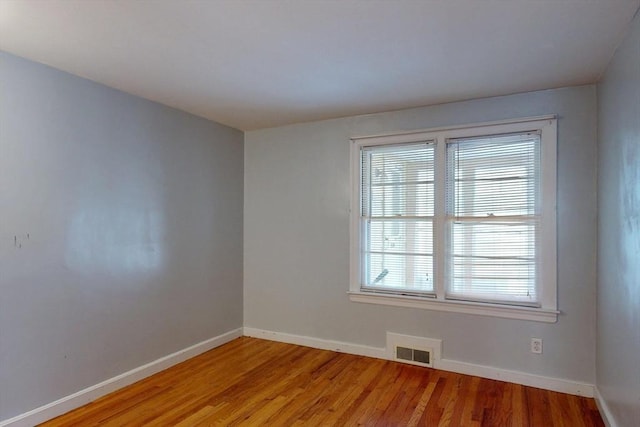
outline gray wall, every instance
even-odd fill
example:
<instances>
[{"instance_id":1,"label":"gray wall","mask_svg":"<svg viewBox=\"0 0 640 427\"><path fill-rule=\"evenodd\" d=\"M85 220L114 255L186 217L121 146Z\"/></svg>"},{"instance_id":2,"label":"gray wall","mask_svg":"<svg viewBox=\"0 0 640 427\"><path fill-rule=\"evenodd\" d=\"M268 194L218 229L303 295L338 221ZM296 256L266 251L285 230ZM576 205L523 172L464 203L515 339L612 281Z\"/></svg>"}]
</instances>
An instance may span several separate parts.
<instances>
[{"instance_id":1,"label":"gray wall","mask_svg":"<svg viewBox=\"0 0 640 427\"><path fill-rule=\"evenodd\" d=\"M249 327L379 347L385 346L385 331L443 339L444 358L590 383L595 382L596 209L596 89L593 85L476 100L379 114L315 122L249 132L245 134L245 158L244 323ZM349 301L347 294L349 275L349 136L355 136L547 114L559 114L558 199L558 304L562 313L554 324L355 303ZM530 354L529 340L535 336L544 339L544 355Z\"/></svg>"},{"instance_id":2,"label":"gray wall","mask_svg":"<svg viewBox=\"0 0 640 427\"><path fill-rule=\"evenodd\" d=\"M47 403L181 349L242 326L242 243L243 133L19 58L0 52L0 421Z\"/></svg>"},{"instance_id":3,"label":"gray wall","mask_svg":"<svg viewBox=\"0 0 640 427\"><path fill-rule=\"evenodd\" d=\"M598 88L598 111L599 115L598 140L598 188L599 192L598 211L598 257L597 388L619 426L640 426L640 14L633 21L630 32L612 60Z\"/></svg>"}]
</instances>

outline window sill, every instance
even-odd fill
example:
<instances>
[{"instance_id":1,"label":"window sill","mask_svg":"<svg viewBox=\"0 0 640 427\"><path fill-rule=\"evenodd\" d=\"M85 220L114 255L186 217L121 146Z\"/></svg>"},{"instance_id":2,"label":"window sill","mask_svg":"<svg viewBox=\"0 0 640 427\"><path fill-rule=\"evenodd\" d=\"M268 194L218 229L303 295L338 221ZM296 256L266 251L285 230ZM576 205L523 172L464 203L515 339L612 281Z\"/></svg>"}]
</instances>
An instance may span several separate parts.
<instances>
[{"instance_id":1,"label":"window sill","mask_svg":"<svg viewBox=\"0 0 640 427\"><path fill-rule=\"evenodd\" d=\"M354 302L376 304L450 312L480 315L504 318L525 320L552 323L556 323L559 311L549 309L512 306L504 306L485 303L429 299L421 297L381 294L377 294L365 292L356 292L352 291L348 292L350 300Z\"/></svg>"}]
</instances>

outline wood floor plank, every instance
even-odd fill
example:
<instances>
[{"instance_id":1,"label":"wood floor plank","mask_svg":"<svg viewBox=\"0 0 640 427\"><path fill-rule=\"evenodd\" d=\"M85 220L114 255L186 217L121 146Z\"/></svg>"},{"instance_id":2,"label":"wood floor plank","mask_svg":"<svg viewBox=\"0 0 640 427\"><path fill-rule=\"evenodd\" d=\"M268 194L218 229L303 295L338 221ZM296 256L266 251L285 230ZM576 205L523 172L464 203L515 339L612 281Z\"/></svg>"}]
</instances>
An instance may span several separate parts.
<instances>
[{"instance_id":1,"label":"wood floor plank","mask_svg":"<svg viewBox=\"0 0 640 427\"><path fill-rule=\"evenodd\" d=\"M599 427L604 425L593 400L524 386L381 360L250 338L242 337L97 400L83 407L43 424L47 427L86 426L175 426L183 427L212 426L434 426L484 426L511 427L590 426Z\"/></svg>"},{"instance_id":2,"label":"wood floor plank","mask_svg":"<svg viewBox=\"0 0 640 427\"><path fill-rule=\"evenodd\" d=\"M512 409L512 427L529 427L527 412L525 409L526 405L524 393L524 387L520 385L514 385L513 389L511 411Z\"/></svg>"},{"instance_id":3,"label":"wood floor plank","mask_svg":"<svg viewBox=\"0 0 640 427\"><path fill-rule=\"evenodd\" d=\"M411 418L407 424L409 427L413 427L418 426L423 415L436 387L437 382L431 381L420 397L419 402L414 411Z\"/></svg>"}]
</instances>

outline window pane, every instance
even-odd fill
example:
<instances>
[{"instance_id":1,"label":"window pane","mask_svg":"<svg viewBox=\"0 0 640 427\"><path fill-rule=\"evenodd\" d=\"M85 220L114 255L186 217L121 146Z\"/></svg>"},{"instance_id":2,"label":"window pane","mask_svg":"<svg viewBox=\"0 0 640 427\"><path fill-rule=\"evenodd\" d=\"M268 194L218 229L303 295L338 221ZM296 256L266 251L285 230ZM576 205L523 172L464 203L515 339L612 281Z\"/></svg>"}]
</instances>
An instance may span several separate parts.
<instances>
[{"instance_id":1,"label":"window pane","mask_svg":"<svg viewBox=\"0 0 640 427\"><path fill-rule=\"evenodd\" d=\"M370 217L425 216L433 216L434 208L434 150L431 144L423 143L392 147L386 146L365 148L362 153L362 170L361 183L362 205L362 215Z\"/></svg>"},{"instance_id":2,"label":"window pane","mask_svg":"<svg viewBox=\"0 0 640 427\"><path fill-rule=\"evenodd\" d=\"M379 288L390 288L424 292L433 290L433 223L429 220L365 220L367 224L368 247L364 254L364 261L367 267L363 285L368 287Z\"/></svg>"},{"instance_id":3,"label":"window pane","mask_svg":"<svg viewBox=\"0 0 640 427\"><path fill-rule=\"evenodd\" d=\"M367 266L363 286L376 289L399 290L405 290L417 292L433 292L433 223L429 221L372 221L368 221L368 248L363 257Z\"/></svg>"},{"instance_id":4,"label":"window pane","mask_svg":"<svg viewBox=\"0 0 640 427\"><path fill-rule=\"evenodd\" d=\"M491 300L522 301L536 301L535 276L536 265L535 257L536 222L500 222L454 222L450 227L451 248L450 283L448 295L459 298L467 297Z\"/></svg>"},{"instance_id":5,"label":"window pane","mask_svg":"<svg viewBox=\"0 0 640 427\"><path fill-rule=\"evenodd\" d=\"M447 192L450 214L458 217L473 216L481 217L515 215L535 215L537 207L536 201L538 190L539 160L539 134L525 134L450 141L447 147L449 178L447 185Z\"/></svg>"}]
</instances>

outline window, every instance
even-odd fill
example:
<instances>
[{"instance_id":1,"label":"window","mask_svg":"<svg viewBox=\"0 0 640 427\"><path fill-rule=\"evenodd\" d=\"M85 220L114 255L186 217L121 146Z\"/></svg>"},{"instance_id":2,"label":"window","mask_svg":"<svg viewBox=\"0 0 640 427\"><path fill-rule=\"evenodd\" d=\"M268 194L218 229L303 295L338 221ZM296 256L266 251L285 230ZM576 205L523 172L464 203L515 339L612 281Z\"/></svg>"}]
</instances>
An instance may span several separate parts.
<instances>
[{"instance_id":1,"label":"window","mask_svg":"<svg viewBox=\"0 0 640 427\"><path fill-rule=\"evenodd\" d=\"M376 303L552 322L557 320L556 299L556 238L555 234L556 120L552 116L453 128L437 129L403 134L356 138L352 139L352 174L351 279L350 294L353 301Z\"/></svg>"}]
</instances>

